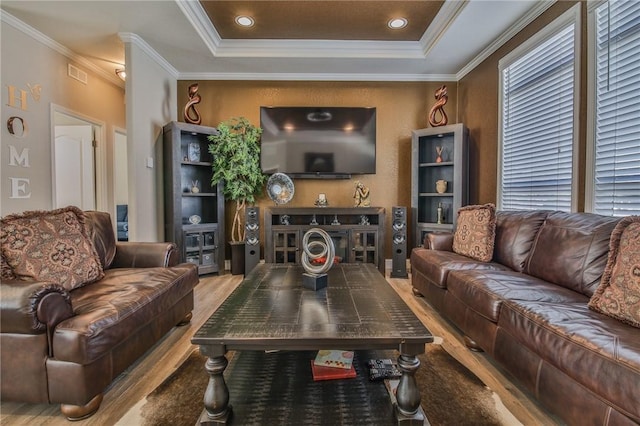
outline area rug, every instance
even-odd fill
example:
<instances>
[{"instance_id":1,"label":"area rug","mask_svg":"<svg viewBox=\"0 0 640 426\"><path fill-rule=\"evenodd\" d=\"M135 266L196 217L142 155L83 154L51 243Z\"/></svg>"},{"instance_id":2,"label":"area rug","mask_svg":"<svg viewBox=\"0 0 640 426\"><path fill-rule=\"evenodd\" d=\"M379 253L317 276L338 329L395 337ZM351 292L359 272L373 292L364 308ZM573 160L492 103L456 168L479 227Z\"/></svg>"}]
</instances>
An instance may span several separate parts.
<instances>
[{"instance_id":1,"label":"area rug","mask_svg":"<svg viewBox=\"0 0 640 426\"><path fill-rule=\"evenodd\" d=\"M358 351L353 362L358 376L352 379L331 380L315 382L311 378L310 361L316 352L285 352L267 353L254 351L229 354L229 365L225 372L233 410L232 425L393 425L393 411L388 394L383 382L371 382L368 377L367 359L397 355L393 352ZM421 366L416 375L422 398L422 406L430 425L510 425L518 423L497 400L497 396L474 375L452 357L439 344L429 344L426 354L420 356ZM120 420L119 425L151 425L194 426L203 408L203 396L208 380L204 367L205 358L196 349L174 373Z\"/></svg>"}]
</instances>

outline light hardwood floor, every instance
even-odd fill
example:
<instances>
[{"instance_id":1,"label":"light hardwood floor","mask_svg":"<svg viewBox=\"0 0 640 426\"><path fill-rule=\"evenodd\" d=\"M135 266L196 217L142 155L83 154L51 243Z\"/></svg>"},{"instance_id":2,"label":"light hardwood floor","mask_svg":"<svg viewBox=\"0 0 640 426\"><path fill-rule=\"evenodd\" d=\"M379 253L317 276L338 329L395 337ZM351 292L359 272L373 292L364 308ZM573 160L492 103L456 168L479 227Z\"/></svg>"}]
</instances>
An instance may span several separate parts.
<instances>
[{"instance_id":1,"label":"light hardwood floor","mask_svg":"<svg viewBox=\"0 0 640 426\"><path fill-rule=\"evenodd\" d=\"M202 276L195 290L195 305L192 322L188 326L174 328L159 342L131 367L117 378L106 392L102 406L96 414L88 419L73 423L77 425L113 425L139 401L140 401L178 368L196 347L191 344L190 339L196 331L230 294L240 282L244 276L227 274L219 276ZM387 280L434 335L443 338L442 345L449 353L478 376L482 381L498 395L506 408L524 425L554 425L554 420L507 379L484 355L467 350L458 331L430 307L423 299L412 296L410 279L391 278L387 276ZM71 425L60 413L58 405L9 403L4 401L0 405L0 425Z\"/></svg>"}]
</instances>

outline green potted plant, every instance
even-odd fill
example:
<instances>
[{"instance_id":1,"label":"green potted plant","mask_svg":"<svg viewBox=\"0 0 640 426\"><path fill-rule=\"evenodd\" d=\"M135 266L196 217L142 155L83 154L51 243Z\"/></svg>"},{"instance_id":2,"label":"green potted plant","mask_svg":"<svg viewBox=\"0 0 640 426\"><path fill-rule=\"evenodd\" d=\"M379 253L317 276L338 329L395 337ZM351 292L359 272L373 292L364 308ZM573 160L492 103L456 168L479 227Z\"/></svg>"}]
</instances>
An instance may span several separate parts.
<instances>
[{"instance_id":1,"label":"green potted plant","mask_svg":"<svg viewBox=\"0 0 640 426\"><path fill-rule=\"evenodd\" d=\"M208 150L213 156L211 185L215 186L221 181L224 187L223 192L225 199L236 203L231 232L232 266L232 274L240 274L244 272L244 229L243 221L245 206L254 204L257 196L263 189L266 177L262 172L260 165L260 138L262 129L253 125L244 117L236 117L220 123L217 128L219 134L208 136L210 142Z\"/></svg>"}]
</instances>

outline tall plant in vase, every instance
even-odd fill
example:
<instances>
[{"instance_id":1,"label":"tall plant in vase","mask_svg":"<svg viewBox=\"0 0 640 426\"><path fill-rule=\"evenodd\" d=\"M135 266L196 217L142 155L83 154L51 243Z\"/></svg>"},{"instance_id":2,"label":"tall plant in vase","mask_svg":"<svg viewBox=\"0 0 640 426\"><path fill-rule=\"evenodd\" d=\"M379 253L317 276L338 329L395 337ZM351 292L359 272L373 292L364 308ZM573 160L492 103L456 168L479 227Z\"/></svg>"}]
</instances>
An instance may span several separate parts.
<instances>
[{"instance_id":1,"label":"tall plant in vase","mask_svg":"<svg viewBox=\"0 0 640 426\"><path fill-rule=\"evenodd\" d=\"M208 137L209 141L208 151L213 156L211 185L215 186L221 181L224 187L223 192L226 199L236 203L231 232L231 245L243 244L245 228L243 222L245 206L254 204L257 196L262 192L266 179L260 167L260 138L262 129L253 125L245 117L236 117L220 123L217 128L218 133ZM234 262L232 257L232 267Z\"/></svg>"}]
</instances>

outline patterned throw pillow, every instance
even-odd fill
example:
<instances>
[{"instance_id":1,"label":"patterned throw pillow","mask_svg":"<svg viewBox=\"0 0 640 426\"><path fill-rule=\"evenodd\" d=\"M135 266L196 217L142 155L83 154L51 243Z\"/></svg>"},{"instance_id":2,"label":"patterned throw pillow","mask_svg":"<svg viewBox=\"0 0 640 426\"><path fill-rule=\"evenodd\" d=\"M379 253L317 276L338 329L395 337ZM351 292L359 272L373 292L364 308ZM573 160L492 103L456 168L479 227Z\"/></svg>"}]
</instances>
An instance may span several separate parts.
<instances>
[{"instance_id":1,"label":"patterned throw pillow","mask_svg":"<svg viewBox=\"0 0 640 426\"><path fill-rule=\"evenodd\" d=\"M488 262L492 260L494 247L496 220L495 206L491 204L467 206L459 209L458 213L456 229L454 233L453 248L453 252L484 262Z\"/></svg>"},{"instance_id":2,"label":"patterned throw pillow","mask_svg":"<svg viewBox=\"0 0 640 426\"><path fill-rule=\"evenodd\" d=\"M13 272L3 256L0 256L0 277L2 281L15 280L16 278Z\"/></svg>"},{"instance_id":3,"label":"patterned throw pillow","mask_svg":"<svg viewBox=\"0 0 640 426\"><path fill-rule=\"evenodd\" d=\"M5 217L1 220L0 241L2 255L16 277L22 280L34 280L59 284L69 291L102 278L104 273L96 251L92 242L88 237L84 225L84 212L75 206L49 211L32 211Z\"/></svg>"},{"instance_id":4,"label":"patterned throw pillow","mask_svg":"<svg viewBox=\"0 0 640 426\"><path fill-rule=\"evenodd\" d=\"M623 219L618 223L611 236L608 260L599 286L596 290L589 302L589 308L636 327L640 328L640 216L631 216Z\"/></svg>"}]
</instances>

